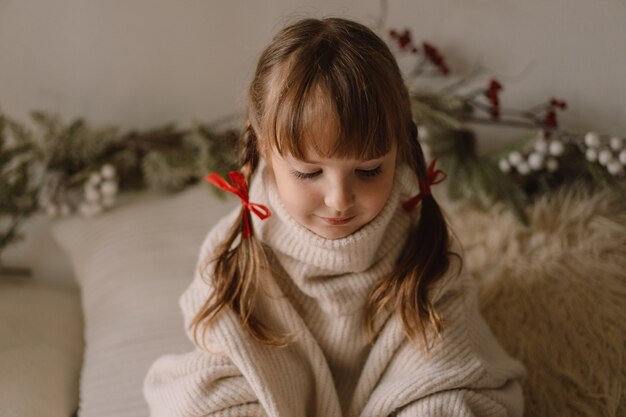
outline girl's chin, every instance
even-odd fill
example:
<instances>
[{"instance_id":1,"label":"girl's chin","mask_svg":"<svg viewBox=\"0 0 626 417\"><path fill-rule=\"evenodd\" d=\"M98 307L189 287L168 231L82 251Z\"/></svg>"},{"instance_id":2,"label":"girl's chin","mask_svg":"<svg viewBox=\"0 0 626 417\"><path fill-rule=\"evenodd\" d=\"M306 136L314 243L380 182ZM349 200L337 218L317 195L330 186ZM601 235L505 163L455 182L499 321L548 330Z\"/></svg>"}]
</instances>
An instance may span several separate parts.
<instances>
[{"instance_id":1,"label":"girl's chin","mask_svg":"<svg viewBox=\"0 0 626 417\"><path fill-rule=\"evenodd\" d=\"M331 225L323 223L320 225L306 226L308 230L321 237L326 239L333 240L344 238L349 236L362 228L362 225L358 225L352 222L347 223L349 224L339 225Z\"/></svg>"},{"instance_id":2,"label":"girl's chin","mask_svg":"<svg viewBox=\"0 0 626 417\"><path fill-rule=\"evenodd\" d=\"M333 240L341 239L347 237L353 233L355 232L343 232L336 231L338 232L332 232L328 233L328 232L322 234L320 233L315 233L326 239Z\"/></svg>"}]
</instances>

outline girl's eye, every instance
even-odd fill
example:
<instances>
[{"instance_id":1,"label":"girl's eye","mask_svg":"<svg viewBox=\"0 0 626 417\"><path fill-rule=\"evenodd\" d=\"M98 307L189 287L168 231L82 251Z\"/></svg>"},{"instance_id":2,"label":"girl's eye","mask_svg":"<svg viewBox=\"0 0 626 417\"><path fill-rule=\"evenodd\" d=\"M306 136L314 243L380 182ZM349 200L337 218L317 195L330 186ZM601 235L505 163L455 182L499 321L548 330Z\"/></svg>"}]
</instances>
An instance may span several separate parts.
<instances>
[{"instance_id":1,"label":"girl's eye","mask_svg":"<svg viewBox=\"0 0 626 417\"><path fill-rule=\"evenodd\" d=\"M290 172L296 177L303 180L312 179L316 177L320 174L321 174L321 171L317 171L312 173L304 173L299 171L293 170Z\"/></svg>"},{"instance_id":2,"label":"girl's eye","mask_svg":"<svg viewBox=\"0 0 626 417\"><path fill-rule=\"evenodd\" d=\"M308 180L313 179L319 176L322 172L321 170L314 172L310 173L306 173L295 170L291 170L291 174L297 178L303 180ZM365 178L369 178L374 177L380 174L382 171L381 165L373 169L369 170L356 169L357 176L358 175Z\"/></svg>"},{"instance_id":3,"label":"girl's eye","mask_svg":"<svg viewBox=\"0 0 626 417\"><path fill-rule=\"evenodd\" d=\"M357 170L358 175L362 176L363 177L373 177L379 175L382 171L382 170L381 166L379 166L375 168L370 170Z\"/></svg>"}]
</instances>

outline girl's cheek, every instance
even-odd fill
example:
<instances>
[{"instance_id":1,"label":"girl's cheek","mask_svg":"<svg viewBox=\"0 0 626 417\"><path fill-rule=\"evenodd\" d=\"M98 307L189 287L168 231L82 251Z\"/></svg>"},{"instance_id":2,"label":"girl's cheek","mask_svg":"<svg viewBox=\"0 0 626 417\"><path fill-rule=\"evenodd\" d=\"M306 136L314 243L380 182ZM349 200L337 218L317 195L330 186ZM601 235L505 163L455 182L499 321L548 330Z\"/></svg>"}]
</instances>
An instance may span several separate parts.
<instances>
[{"instance_id":1,"label":"girl's cheek","mask_svg":"<svg viewBox=\"0 0 626 417\"><path fill-rule=\"evenodd\" d=\"M303 183L305 184L299 184L297 193L294 200L299 201L299 205L303 206L307 206L311 205L314 201L318 199L319 191L315 185L311 184Z\"/></svg>"},{"instance_id":2,"label":"girl's cheek","mask_svg":"<svg viewBox=\"0 0 626 417\"><path fill-rule=\"evenodd\" d=\"M315 201L319 193L314 185L295 178L289 180L286 192L288 195L284 196L288 199L290 206L300 211L305 211L315 204Z\"/></svg>"}]
</instances>

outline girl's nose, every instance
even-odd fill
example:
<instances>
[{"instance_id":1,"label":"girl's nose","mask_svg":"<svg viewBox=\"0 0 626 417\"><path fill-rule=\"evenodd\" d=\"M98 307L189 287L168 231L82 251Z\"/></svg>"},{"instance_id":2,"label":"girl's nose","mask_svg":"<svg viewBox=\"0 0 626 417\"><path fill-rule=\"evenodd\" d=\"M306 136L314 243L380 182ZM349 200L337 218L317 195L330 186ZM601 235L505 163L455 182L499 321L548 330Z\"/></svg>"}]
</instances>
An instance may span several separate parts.
<instances>
[{"instance_id":1,"label":"girl's nose","mask_svg":"<svg viewBox=\"0 0 626 417\"><path fill-rule=\"evenodd\" d=\"M354 193L349 184L341 183L337 183L330 186L325 195L325 205L334 210L341 213L345 213L354 205Z\"/></svg>"}]
</instances>

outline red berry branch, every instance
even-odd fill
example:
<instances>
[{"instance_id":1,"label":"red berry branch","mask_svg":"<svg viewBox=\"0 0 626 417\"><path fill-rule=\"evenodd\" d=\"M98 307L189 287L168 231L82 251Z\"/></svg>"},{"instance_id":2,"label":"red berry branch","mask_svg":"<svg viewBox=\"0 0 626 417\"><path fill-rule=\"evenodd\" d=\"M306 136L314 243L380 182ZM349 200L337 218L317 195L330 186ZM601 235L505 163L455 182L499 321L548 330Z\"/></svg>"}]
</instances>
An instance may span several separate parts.
<instances>
[{"instance_id":1,"label":"red berry branch","mask_svg":"<svg viewBox=\"0 0 626 417\"><path fill-rule=\"evenodd\" d=\"M565 100L554 97L523 110L506 108L502 95L506 86L496 78L487 79L484 84L476 79L485 74L480 66L461 77L456 77L435 91L416 87L422 83L410 82L417 78L448 77L452 72L447 64L445 54L431 42L416 42L409 29L399 30L388 30L391 50L415 61L412 71L405 73L417 118L420 122L420 137L431 146L432 155L445 163L458 181L448 182L449 195L477 197L480 202L501 200L509 202L521 219L525 218L523 203L537 193L553 190L570 179L588 179L599 185L615 185L617 180L626 177L626 138L589 132L582 134L568 131L560 127L559 116L568 106ZM475 135L470 125L483 124L520 128L531 132L487 155L477 155L470 144L475 144ZM387 13L387 0L381 0L382 10L378 31L384 32ZM428 79L429 86L437 85ZM498 175L497 171L512 175Z\"/></svg>"},{"instance_id":2,"label":"red berry branch","mask_svg":"<svg viewBox=\"0 0 626 417\"><path fill-rule=\"evenodd\" d=\"M498 119L500 115L500 108L499 93L503 88L501 84L495 79L492 79L489 84L488 88L484 94L487 98L491 104L490 113L494 119Z\"/></svg>"},{"instance_id":3,"label":"red berry branch","mask_svg":"<svg viewBox=\"0 0 626 417\"><path fill-rule=\"evenodd\" d=\"M484 118L474 116L472 112L464 117L463 121L485 124L495 124L525 128L539 128L544 131L545 137L549 137L553 131L558 130L557 110L564 110L568 107L565 101L553 98L548 102L524 111L502 108L500 95L504 88L501 82L493 77L486 87L458 96L474 109L487 113L488 117ZM419 56L419 60L410 75L415 78L424 75L435 75L443 77L450 75L450 70L443 55L436 46L428 42L423 42L421 48L415 46L411 31L407 29L402 31L391 29L389 34L399 51ZM456 88L469 81L464 79L462 83L456 82L452 86ZM428 64L434 70L427 74L424 70ZM487 105L477 99L483 96L487 101ZM453 92L452 88L444 88L449 92Z\"/></svg>"},{"instance_id":4,"label":"red berry branch","mask_svg":"<svg viewBox=\"0 0 626 417\"><path fill-rule=\"evenodd\" d=\"M396 42L396 43L401 50L408 51L412 53L417 53L418 49L413 45L412 40L411 32L407 29L402 32L401 33L393 29L389 30L389 34Z\"/></svg>"},{"instance_id":5,"label":"red berry branch","mask_svg":"<svg viewBox=\"0 0 626 417\"><path fill-rule=\"evenodd\" d=\"M438 49L429 43L423 41L424 52L428 60L434 64L444 76L448 75L450 71L443 57L440 53Z\"/></svg>"},{"instance_id":6,"label":"red berry branch","mask_svg":"<svg viewBox=\"0 0 626 417\"><path fill-rule=\"evenodd\" d=\"M558 109L563 110L567 108L567 105L565 101L552 98L549 103L549 104L545 110L545 113L543 121L544 126L544 134L546 138L549 138L552 130L558 129L558 122L556 110Z\"/></svg>"},{"instance_id":7,"label":"red berry branch","mask_svg":"<svg viewBox=\"0 0 626 417\"><path fill-rule=\"evenodd\" d=\"M394 40L399 51L416 55L419 54L421 58L412 72L412 75L424 75L423 70L425 65L430 64L436 71L440 75L444 76L448 75L450 71L443 57L437 48L428 42L423 42L421 50L414 44L410 30L406 29L404 31L400 32L392 28L389 32L390 37Z\"/></svg>"}]
</instances>

